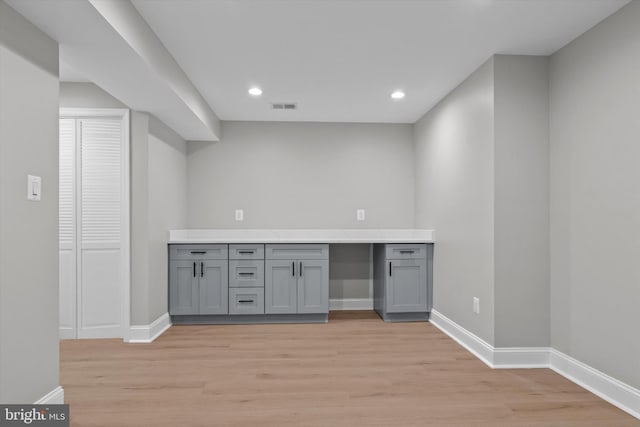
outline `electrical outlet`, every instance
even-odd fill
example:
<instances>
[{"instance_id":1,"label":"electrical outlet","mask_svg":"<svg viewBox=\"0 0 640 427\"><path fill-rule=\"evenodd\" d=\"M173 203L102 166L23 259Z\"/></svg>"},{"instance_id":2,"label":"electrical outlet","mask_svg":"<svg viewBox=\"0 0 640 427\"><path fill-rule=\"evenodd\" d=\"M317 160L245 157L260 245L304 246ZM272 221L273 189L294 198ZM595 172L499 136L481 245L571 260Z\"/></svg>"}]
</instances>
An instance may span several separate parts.
<instances>
[{"instance_id":1,"label":"electrical outlet","mask_svg":"<svg viewBox=\"0 0 640 427\"><path fill-rule=\"evenodd\" d=\"M242 209L236 209L235 212L235 220L238 221L243 221L244 219L244 213Z\"/></svg>"},{"instance_id":2,"label":"electrical outlet","mask_svg":"<svg viewBox=\"0 0 640 427\"><path fill-rule=\"evenodd\" d=\"M479 298L477 297L473 297L473 311L475 314L479 314L480 312L480 305Z\"/></svg>"},{"instance_id":3,"label":"electrical outlet","mask_svg":"<svg viewBox=\"0 0 640 427\"><path fill-rule=\"evenodd\" d=\"M357 213L356 218L357 216L357 221L364 221L365 219L365 210L363 209L357 209Z\"/></svg>"}]
</instances>

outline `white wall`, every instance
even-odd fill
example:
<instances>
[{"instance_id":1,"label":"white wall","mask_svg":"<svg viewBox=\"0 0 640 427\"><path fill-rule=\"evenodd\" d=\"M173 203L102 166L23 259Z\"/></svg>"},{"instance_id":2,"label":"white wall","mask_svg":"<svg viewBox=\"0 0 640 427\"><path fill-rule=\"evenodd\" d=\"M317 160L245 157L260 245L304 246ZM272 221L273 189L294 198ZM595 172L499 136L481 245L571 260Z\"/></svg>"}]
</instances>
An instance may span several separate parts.
<instances>
[{"instance_id":1,"label":"white wall","mask_svg":"<svg viewBox=\"0 0 640 427\"><path fill-rule=\"evenodd\" d=\"M494 124L494 61L492 57L415 124L416 214L416 228L435 228L437 235L434 256L434 308L489 343L494 341ZM472 297L480 297L481 310L478 316L472 312Z\"/></svg>"},{"instance_id":2,"label":"white wall","mask_svg":"<svg viewBox=\"0 0 640 427\"><path fill-rule=\"evenodd\" d=\"M363 124L244 122L223 122L221 142L212 143L188 142L189 195L189 228L414 228L414 188L412 130L411 125ZM367 221L356 222L356 208L366 208ZM239 222L234 221L234 209L244 209L245 221Z\"/></svg>"},{"instance_id":3,"label":"white wall","mask_svg":"<svg viewBox=\"0 0 640 427\"><path fill-rule=\"evenodd\" d=\"M0 345L0 402L6 404L35 402L59 386L58 290L58 47L56 43L0 0ZM26 199L27 174L42 176L42 201L36 202Z\"/></svg>"},{"instance_id":4,"label":"white wall","mask_svg":"<svg viewBox=\"0 0 640 427\"><path fill-rule=\"evenodd\" d=\"M640 2L634 1L553 55L550 62L551 136L551 312L552 346L587 364L635 387L640 389L640 342L638 330L638 317L640 302L640 174L640 27Z\"/></svg>"}]
</instances>

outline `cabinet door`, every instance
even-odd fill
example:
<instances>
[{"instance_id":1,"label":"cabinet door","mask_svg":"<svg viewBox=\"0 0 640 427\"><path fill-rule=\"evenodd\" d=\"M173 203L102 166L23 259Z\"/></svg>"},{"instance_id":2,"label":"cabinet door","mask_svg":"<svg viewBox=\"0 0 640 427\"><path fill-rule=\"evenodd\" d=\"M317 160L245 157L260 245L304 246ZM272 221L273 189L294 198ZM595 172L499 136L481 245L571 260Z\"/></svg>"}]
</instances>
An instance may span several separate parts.
<instances>
[{"instance_id":1,"label":"cabinet door","mask_svg":"<svg viewBox=\"0 0 640 427\"><path fill-rule=\"evenodd\" d=\"M265 277L265 313L270 314L285 314L297 312L296 304L297 300L297 282L296 274L297 268L295 261L277 260L266 260Z\"/></svg>"},{"instance_id":2,"label":"cabinet door","mask_svg":"<svg viewBox=\"0 0 640 427\"><path fill-rule=\"evenodd\" d=\"M297 288L297 308L298 313L328 313L328 296L329 276L328 271L329 269L328 260L305 260L303 261L298 261L298 275L299 273Z\"/></svg>"},{"instance_id":3,"label":"cabinet door","mask_svg":"<svg viewBox=\"0 0 640 427\"><path fill-rule=\"evenodd\" d=\"M197 275L199 276L200 292L200 305L199 303L200 314L228 314L228 262L225 260L207 260L198 262L198 268Z\"/></svg>"},{"instance_id":4,"label":"cabinet door","mask_svg":"<svg viewBox=\"0 0 640 427\"><path fill-rule=\"evenodd\" d=\"M199 310L198 301L199 301L198 288L198 273L199 263L194 261L170 261L169 294L169 313L173 315L177 315L198 314Z\"/></svg>"},{"instance_id":5,"label":"cabinet door","mask_svg":"<svg viewBox=\"0 0 640 427\"><path fill-rule=\"evenodd\" d=\"M387 285L386 290L387 304L386 311L390 313L415 312L427 312L427 289L426 266L426 260L408 259L410 260L395 260L387 261Z\"/></svg>"}]
</instances>

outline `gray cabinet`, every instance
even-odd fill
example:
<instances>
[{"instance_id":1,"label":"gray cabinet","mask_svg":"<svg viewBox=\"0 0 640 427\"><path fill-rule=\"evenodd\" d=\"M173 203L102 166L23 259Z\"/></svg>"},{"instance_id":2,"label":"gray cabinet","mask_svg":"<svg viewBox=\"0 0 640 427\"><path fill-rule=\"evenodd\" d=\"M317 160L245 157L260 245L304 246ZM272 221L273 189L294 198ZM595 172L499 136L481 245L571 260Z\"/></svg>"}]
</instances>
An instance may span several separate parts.
<instances>
[{"instance_id":1,"label":"gray cabinet","mask_svg":"<svg viewBox=\"0 0 640 427\"><path fill-rule=\"evenodd\" d=\"M199 314L228 314L228 270L227 261L215 260L207 260L200 263L201 275L199 281Z\"/></svg>"},{"instance_id":2,"label":"gray cabinet","mask_svg":"<svg viewBox=\"0 0 640 427\"><path fill-rule=\"evenodd\" d=\"M265 313L264 300L265 267L264 264L264 245L260 244L229 244L229 292L228 296L229 312L230 315L260 315Z\"/></svg>"},{"instance_id":3,"label":"gray cabinet","mask_svg":"<svg viewBox=\"0 0 640 427\"><path fill-rule=\"evenodd\" d=\"M229 260L229 287L264 287L264 260Z\"/></svg>"},{"instance_id":4,"label":"gray cabinet","mask_svg":"<svg viewBox=\"0 0 640 427\"><path fill-rule=\"evenodd\" d=\"M388 260L388 277L386 287L386 311L391 313L410 312L427 312L427 291L426 268L426 259L408 259L406 260Z\"/></svg>"},{"instance_id":5,"label":"gray cabinet","mask_svg":"<svg viewBox=\"0 0 640 427\"><path fill-rule=\"evenodd\" d=\"M433 250L433 244L376 244L374 248L374 308L383 319L392 321L409 320L426 320L431 307L431 262Z\"/></svg>"},{"instance_id":6,"label":"gray cabinet","mask_svg":"<svg viewBox=\"0 0 640 427\"><path fill-rule=\"evenodd\" d=\"M329 276L328 245L324 244L286 244L266 245L265 284L265 314L328 313L328 294Z\"/></svg>"},{"instance_id":7,"label":"gray cabinet","mask_svg":"<svg viewBox=\"0 0 640 427\"><path fill-rule=\"evenodd\" d=\"M188 260L190 261L216 259L228 259L228 249L227 245L221 244L200 244L196 245L188 244L175 244L170 246L170 260Z\"/></svg>"},{"instance_id":8,"label":"gray cabinet","mask_svg":"<svg viewBox=\"0 0 640 427\"><path fill-rule=\"evenodd\" d=\"M265 270L265 313L270 314L286 314L297 313L297 278L295 270L295 260L267 260Z\"/></svg>"},{"instance_id":9,"label":"gray cabinet","mask_svg":"<svg viewBox=\"0 0 640 427\"><path fill-rule=\"evenodd\" d=\"M170 261L169 294L169 310L170 314L177 314L181 315L196 314L199 312L199 280L196 275L197 263L193 261L180 260L176 261Z\"/></svg>"},{"instance_id":10,"label":"gray cabinet","mask_svg":"<svg viewBox=\"0 0 640 427\"><path fill-rule=\"evenodd\" d=\"M169 314L174 315L221 314L228 314L228 274L227 245L171 245L170 249L169 272Z\"/></svg>"},{"instance_id":11,"label":"gray cabinet","mask_svg":"<svg viewBox=\"0 0 640 427\"><path fill-rule=\"evenodd\" d=\"M299 262L299 276L297 284L297 313L328 313L328 309L329 279L328 275L329 269L328 260L305 260Z\"/></svg>"},{"instance_id":12,"label":"gray cabinet","mask_svg":"<svg viewBox=\"0 0 640 427\"><path fill-rule=\"evenodd\" d=\"M229 260L260 260L264 259L264 245L260 244L229 244Z\"/></svg>"},{"instance_id":13,"label":"gray cabinet","mask_svg":"<svg viewBox=\"0 0 640 427\"><path fill-rule=\"evenodd\" d=\"M229 288L229 314L236 315L259 314L264 314L264 288Z\"/></svg>"}]
</instances>

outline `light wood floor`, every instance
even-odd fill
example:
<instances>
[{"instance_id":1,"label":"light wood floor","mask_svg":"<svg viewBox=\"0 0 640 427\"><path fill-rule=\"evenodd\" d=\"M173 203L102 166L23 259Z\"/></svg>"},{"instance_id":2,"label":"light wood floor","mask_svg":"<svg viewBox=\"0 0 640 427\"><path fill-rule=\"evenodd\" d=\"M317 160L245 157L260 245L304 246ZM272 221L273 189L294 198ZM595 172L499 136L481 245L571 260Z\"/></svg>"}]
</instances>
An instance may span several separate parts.
<instances>
[{"instance_id":1,"label":"light wood floor","mask_svg":"<svg viewBox=\"0 0 640 427\"><path fill-rule=\"evenodd\" d=\"M384 323L372 312L333 312L328 324L300 325L174 326L152 344L124 344L118 340L87 340L63 341L61 345L61 378L74 426L436 426L639 426L640 422L548 369L524 370L492 370L430 324L426 323Z\"/></svg>"}]
</instances>

